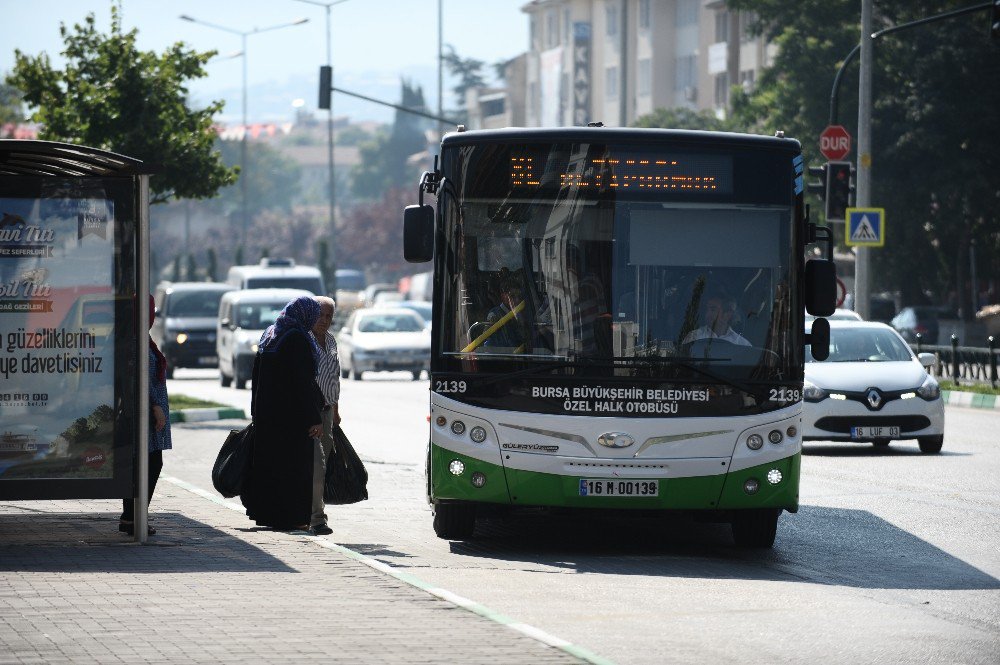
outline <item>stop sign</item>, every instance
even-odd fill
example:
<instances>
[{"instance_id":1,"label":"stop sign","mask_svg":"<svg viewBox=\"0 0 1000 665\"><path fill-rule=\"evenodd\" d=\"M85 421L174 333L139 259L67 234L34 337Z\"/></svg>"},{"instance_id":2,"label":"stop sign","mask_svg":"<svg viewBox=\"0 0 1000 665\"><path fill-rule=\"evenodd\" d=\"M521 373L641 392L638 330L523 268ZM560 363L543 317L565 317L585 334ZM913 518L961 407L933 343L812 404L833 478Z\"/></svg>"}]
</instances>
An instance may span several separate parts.
<instances>
[{"instance_id":1,"label":"stop sign","mask_svg":"<svg viewBox=\"0 0 1000 665\"><path fill-rule=\"evenodd\" d=\"M840 125L829 125L823 131L820 136L820 149L823 156L832 161L838 161L847 156L850 151L851 145L851 139L850 135L844 127Z\"/></svg>"}]
</instances>

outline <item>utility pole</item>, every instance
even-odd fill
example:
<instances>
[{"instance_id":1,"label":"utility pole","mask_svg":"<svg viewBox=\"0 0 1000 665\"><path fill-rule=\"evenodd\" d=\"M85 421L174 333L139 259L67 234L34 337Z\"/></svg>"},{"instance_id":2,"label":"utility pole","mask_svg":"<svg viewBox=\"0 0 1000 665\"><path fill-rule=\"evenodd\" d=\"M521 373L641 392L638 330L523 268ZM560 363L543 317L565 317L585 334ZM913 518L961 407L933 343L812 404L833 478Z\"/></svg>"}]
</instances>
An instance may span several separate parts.
<instances>
[{"instance_id":1,"label":"utility pole","mask_svg":"<svg viewBox=\"0 0 1000 665\"><path fill-rule=\"evenodd\" d=\"M865 208L871 205L871 183L872 151L871 128L873 52L872 16L873 8L873 0L861 0L861 28L858 132L856 178L856 207ZM855 275L855 310L865 320L870 319L870 251L868 247L861 246L856 248Z\"/></svg>"}]
</instances>

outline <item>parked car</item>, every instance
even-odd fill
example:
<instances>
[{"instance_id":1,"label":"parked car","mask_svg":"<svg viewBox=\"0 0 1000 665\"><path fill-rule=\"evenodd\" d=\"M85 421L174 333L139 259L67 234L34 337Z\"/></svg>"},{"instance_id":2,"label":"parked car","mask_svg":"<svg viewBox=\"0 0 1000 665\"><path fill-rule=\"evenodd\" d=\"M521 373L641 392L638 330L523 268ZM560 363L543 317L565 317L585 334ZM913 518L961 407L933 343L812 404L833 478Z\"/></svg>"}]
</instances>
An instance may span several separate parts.
<instances>
[{"instance_id":1,"label":"parked car","mask_svg":"<svg viewBox=\"0 0 1000 665\"><path fill-rule=\"evenodd\" d=\"M382 371L405 370L411 372L414 380L420 379L421 371L429 371L430 355L430 335L420 315L408 308L366 308L355 310L337 336L342 377L360 380L364 371Z\"/></svg>"},{"instance_id":2,"label":"parked car","mask_svg":"<svg viewBox=\"0 0 1000 665\"><path fill-rule=\"evenodd\" d=\"M934 345L938 343L939 331L939 325L938 318L940 314L940 309L932 306L912 306L904 308L891 320L891 324L908 343L915 343L917 334L921 334L922 343Z\"/></svg>"},{"instance_id":3,"label":"parked car","mask_svg":"<svg viewBox=\"0 0 1000 665\"><path fill-rule=\"evenodd\" d=\"M274 289L267 288L230 291L222 297L217 314L217 341L216 345L221 385L225 387L232 385L242 390L252 375L253 364L260 338L264 330L274 322L286 304L295 298L314 295L309 291L297 289Z\"/></svg>"},{"instance_id":4,"label":"parked car","mask_svg":"<svg viewBox=\"0 0 1000 665\"><path fill-rule=\"evenodd\" d=\"M167 360L167 376L172 379L175 368L214 368L219 364L216 349L216 329L220 300L224 293L234 290L234 286L222 283L204 282L162 282L155 288L154 297L156 316L149 333Z\"/></svg>"},{"instance_id":5,"label":"parked car","mask_svg":"<svg viewBox=\"0 0 1000 665\"><path fill-rule=\"evenodd\" d=\"M888 445L892 440L916 439L922 453L938 453L942 448L944 429L944 409L937 380L926 371L936 362L933 354L921 353L918 358L898 333L886 324L860 321L832 321L830 355L826 361L816 361L807 353L802 434L804 440L871 442L878 446Z\"/></svg>"}]
</instances>

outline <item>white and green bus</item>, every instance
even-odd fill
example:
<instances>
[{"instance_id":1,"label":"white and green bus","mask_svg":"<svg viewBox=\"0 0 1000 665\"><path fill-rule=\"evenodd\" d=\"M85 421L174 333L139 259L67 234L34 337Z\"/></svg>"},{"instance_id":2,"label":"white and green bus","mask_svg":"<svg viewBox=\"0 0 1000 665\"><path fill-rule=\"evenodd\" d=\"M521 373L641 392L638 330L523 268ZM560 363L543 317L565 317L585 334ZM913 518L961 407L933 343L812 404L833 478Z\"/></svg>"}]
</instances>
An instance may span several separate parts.
<instances>
[{"instance_id":1,"label":"white and green bus","mask_svg":"<svg viewBox=\"0 0 1000 665\"><path fill-rule=\"evenodd\" d=\"M433 261L433 316L427 489L438 537L471 538L477 516L521 507L695 511L731 524L736 544L770 548L780 512L798 510L804 353L809 342L818 358L828 347L829 327L823 318L806 334L803 309L821 317L833 312L836 288L831 260L804 261L806 245L818 235L803 211L801 145L793 139L724 133L591 127L460 131L444 136L439 163L420 180L420 202L404 212L404 253L409 262ZM424 204L424 194L436 196L436 207Z\"/></svg>"}]
</instances>

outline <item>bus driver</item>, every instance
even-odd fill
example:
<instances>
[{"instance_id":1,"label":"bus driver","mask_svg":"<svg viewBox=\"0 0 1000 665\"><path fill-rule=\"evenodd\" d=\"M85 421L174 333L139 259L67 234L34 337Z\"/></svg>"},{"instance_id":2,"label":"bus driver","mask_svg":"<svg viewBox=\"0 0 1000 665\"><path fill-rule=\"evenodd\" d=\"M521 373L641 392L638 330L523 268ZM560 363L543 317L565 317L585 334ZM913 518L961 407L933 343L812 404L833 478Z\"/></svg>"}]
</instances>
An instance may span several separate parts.
<instances>
[{"instance_id":1,"label":"bus driver","mask_svg":"<svg viewBox=\"0 0 1000 665\"><path fill-rule=\"evenodd\" d=\"M682 344L688 344L695 341L705 339L712 340L716 339L742 346L751 346L751 342L731 328L732 317L736 310L736 304L734 299L722 293L713 293L708 296L704 311L704 325L691 331L683 340Z\"/></svg>"}]
</instances>

